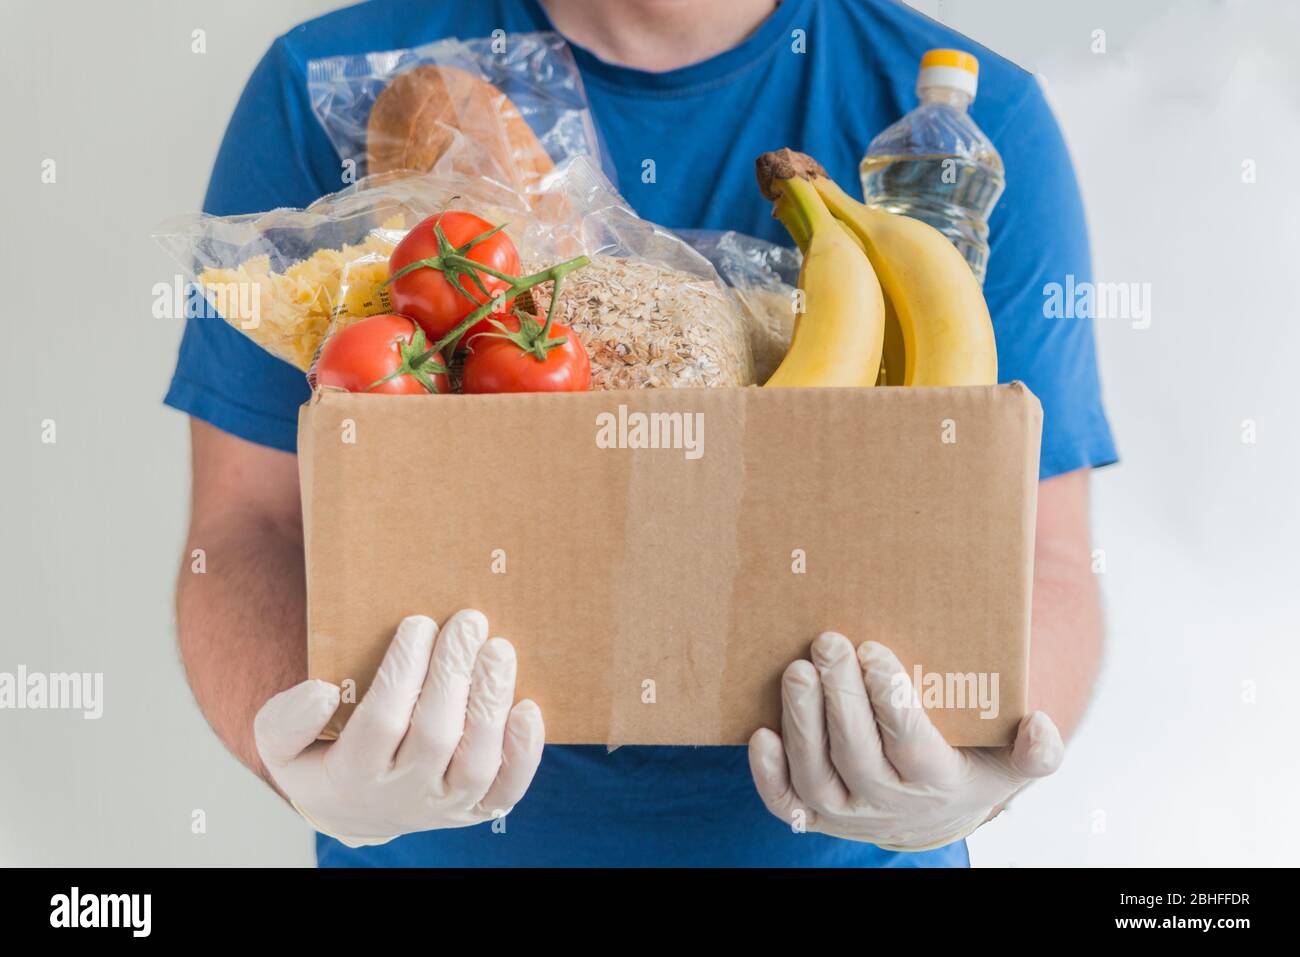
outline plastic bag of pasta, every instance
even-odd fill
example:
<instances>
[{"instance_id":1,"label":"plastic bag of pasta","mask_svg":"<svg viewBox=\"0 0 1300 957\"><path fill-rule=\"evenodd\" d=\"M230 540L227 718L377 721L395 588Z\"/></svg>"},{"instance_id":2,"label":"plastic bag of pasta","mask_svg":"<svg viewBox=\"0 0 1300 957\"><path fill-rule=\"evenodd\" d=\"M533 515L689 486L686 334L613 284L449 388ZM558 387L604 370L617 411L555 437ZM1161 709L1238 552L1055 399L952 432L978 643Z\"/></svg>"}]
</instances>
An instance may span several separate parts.
<instances>
[{"instance_id":1,"label":"plastic bag of pasta","mask_svg":"<svg viewBox=\"0 0 1300 957\"><path fill-rule=\"evenodd\" d=\"M279 209L259 214L223 217L198 214L173 218L157 227L154 236L192 278L193 284L217 314L274 355L306 372L331 325L391 310L388 286L389 260L394 248L411 227L455 203L472 208L485 218L521 227L532 211L520 195L488 179L441 171L427 175L393 174L366 178L344 191L327 195L304 209Z\"/></svg>"}]
</instances>

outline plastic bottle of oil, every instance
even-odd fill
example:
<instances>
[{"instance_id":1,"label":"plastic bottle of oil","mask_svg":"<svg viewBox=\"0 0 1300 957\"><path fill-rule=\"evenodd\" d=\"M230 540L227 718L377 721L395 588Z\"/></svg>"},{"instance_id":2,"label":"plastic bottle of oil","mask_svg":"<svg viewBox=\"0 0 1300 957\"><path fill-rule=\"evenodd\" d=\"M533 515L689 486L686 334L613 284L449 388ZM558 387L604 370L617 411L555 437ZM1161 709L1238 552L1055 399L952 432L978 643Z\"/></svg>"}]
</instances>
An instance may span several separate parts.
<instances>
[{"instance_id":1,"label":"plastic bottle of oil","mask_svg":"<svg viewBox=\"0 0 1300 957\"><path fill-rule=\"evenodd\" d=\"M970 53L938 48L923 55L916 87L921 104L872 140L859 168L866 204L919 219L940 230L958 247L982 285L989 255L988 219L1006 184L1001 156L967 112L977 91L978 61Z\"/></svg>"}]
</instances>

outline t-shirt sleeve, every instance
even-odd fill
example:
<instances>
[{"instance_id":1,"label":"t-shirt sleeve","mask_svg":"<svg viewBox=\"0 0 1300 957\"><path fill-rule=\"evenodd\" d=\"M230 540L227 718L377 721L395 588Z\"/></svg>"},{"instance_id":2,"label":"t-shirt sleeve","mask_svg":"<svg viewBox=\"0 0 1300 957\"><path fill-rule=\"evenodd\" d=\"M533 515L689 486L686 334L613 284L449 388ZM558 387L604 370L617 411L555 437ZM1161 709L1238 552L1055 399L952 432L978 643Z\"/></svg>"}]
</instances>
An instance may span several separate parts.
<instances>
[{"instance_id":1,"label":"t-shirt sleeve","mask_svg":"<svg viewBox=\"0 0 1300 957\"><path fill-rule=\"evenodd\" d=\"M256 67L239 100L219 148L203 209L214 216L266 211L279 207L304 207L328 191L343 187L333 150L313 114L306 87L305 70L282 40L277 40ZM297 407L310 396L303 372L267 352L219 317L187 318L174 373L164 403L244 439L286 451L295 452Z\"/></svg>"},{"instance_id":2,"label":"t-shirt sleeve","mask_svg":"<svg viewBox=\"0 0 1300 957\"><path fill-rule=\"evenodd\" d=\"M1032 81L1024 100L1007 114L1003 129L988 131L1005 164L1007 187L990 220L991 248L985 291L995 327L1001 381L1023 380L1042 402L1044 417L1039 478L1115 463L1117 456L1101 395L1091 318L1047 318L1046 297L1051 284L1065 285L1072 274L1075 284L1092 280L1087 228L1076 177L1060 129L1039 87Z\"/></svg>"}]
</instances>

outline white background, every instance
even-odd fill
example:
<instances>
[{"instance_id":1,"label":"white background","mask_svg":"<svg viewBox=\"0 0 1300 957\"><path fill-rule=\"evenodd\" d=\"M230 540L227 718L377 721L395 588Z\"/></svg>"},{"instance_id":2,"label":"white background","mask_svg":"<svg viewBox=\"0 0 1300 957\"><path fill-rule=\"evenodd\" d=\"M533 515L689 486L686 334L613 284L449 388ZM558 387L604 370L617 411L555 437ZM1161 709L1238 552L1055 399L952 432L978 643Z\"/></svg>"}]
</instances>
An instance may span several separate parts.
<instances>
[{"instance_id":1,"label":"white background","mask_svg":"<svg viewBox=\"0 0 1300 957\"><path fill-rule=\"evenodd\" d=\"M1294 47L1300 22L1284 0L1227 3L1099 0L932 0L914 5L1041 75L1073 151L1088 208L1098 280L1152 284L1151 328L1113 319L1097 324L1107 406L1124 462L1095 476L1095 544L1104 551L1108 649L1095 700L1062 769L970 840L976 865L1295 864L1300 847L1294 820L1300 773L1296 741L1300 632L1297 412L1293 375L1300 343L1294 293L1300 237L1300 73ZM321 0L84 3L6 0L0 66L4 86L0 189L5 237L0 262L6 317L0 381L0 670L104 671L107 713L97 722L66 712L0 712L0 864L312 864L309 831L224 751L191 700L176 653L171 593L189 497L186 419L160 405L181 333L179 322L150 318L153 284L176 270L147 237L161 218L198 207L219 139L244 81L273 36L338 4ZM57 160L57 184L40 184L41 161ZM40 443L41 420L57 421L57 444ZM189 51L193 29L207 30L207 53ZM206 812L207 833L190 833L194 810ZM1242 161L1254 160L1258 182L1242 183ZM1254 420L1258 441L1243 444L1243 420ZM1106 53L1091 52L1096 29L1106 32Z\"/></svg>"}]
</instances>

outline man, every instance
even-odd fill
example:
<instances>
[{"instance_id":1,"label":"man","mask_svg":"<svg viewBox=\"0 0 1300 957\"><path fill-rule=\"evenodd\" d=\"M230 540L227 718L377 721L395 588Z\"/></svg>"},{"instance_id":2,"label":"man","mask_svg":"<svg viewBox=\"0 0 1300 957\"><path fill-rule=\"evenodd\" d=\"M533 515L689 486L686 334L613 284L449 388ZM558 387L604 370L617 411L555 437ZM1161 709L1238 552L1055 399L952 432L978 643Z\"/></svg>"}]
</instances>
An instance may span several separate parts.
<instances>
[{"instance_id":1,"label":"man","mask_svg":"<svg viewBox=\"0 0 1300 957\"><path fill-rule=\"evenodd\" d=\"M1008 188L992 219L992 251L986 288L997 335L1002 378L1025 380L1045 406L1032 629L1031 706L1046 711L1023 722L1014 750L960 751L947 747L919 711L891 707L885 689L899 665L885 647L825 634L785 673L783 726L757 732L749 748L549 747L542 751L542 716L530 701L512 706L515 656L475 611L455 616L438 635L428 618L404 621L378 678L337 744L310 744L337 703L337 688L306 681L303 566L295 451L297 406L308 396L303 376L219 321L190 321L167 402L192 416L194 486L190 544L209 553L208 575L181 575L177 598L181 649L196 697L215 729L245 764L274 783L319 831L321 865L664 864L875 866L967 864L964 838L1034 777L1051 772L1084 709L1101 653L1101 623L1088 539L1088 470L1116 458L1099 396L1090 324L1043 318L1043 284L1091 275L1086 230L1074 175L1056 124L1030 74L890 0L668 0L372 1L303 25L277 40L250 79L217 157L205 209L223 215L302 205L342 186L339 161L311 112L304 73L310 58L416 46L443 37L558 29L573 44L612 176L640 215L669 227L730 229L782 240L753 182L752 159L786 145L811 153L847 185L869 138L911 108L920 54L938 46L973 50L982 65L974 116L1005 157ZM509 811L508 827L470 826Z\"/></svg>"}]
</instances>

